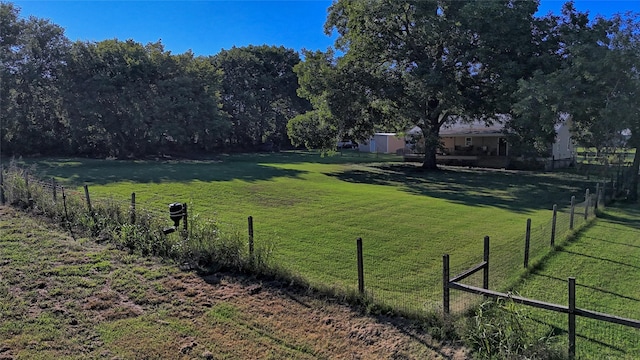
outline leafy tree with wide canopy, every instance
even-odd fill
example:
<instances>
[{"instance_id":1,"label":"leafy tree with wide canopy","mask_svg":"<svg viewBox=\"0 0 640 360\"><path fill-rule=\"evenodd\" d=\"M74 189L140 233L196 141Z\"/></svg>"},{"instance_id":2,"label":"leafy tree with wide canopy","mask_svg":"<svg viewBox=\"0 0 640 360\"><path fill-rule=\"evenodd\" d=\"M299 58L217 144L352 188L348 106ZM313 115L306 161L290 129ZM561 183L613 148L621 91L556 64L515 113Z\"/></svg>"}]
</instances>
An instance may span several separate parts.
<instances>
[{"instance_id":1,"label":"leafy tree with wide canopy","mask_svg":"<svg viewBox=\"0 0 640 360\"><path fill-rule=\"evenodd\" d=\"M589 20L588 14L577 12L570 1L563 8L562 15L556 18L557 30L562 41L558 51L562 56L561 66L554 71L546 73L538 72L530 79L521 81L514 106L515 116L510 126L520 132L523 140L533 141L537 138L553 138L555 124L569 118L575 139L579 145L601 149L622 146L621 134L629 131L630 137L626 145L636 150L632 168L629 199L637 201L638 175L640 168L640 113L640 103L637 99L640 94L640 25L637 14L616 15L609 19L598 17L593 21Z\"/></svg>"},{"instance_id":2,"label":"leafy tree with wide canopy","mask_svg":"<svg viewBox=\"0 0 640 360\"><path fill-rule=\"evenodd\" d=\"M495 120L495 114L509 114L512 96L517 88L517 81L532 75L535 69L552 65L557 59L546 40L548 21L534 18L538 1L470 1L448 0L427 1L365 0L337 0L331 5L325 28L326 33L337 31L336 47L342 55L334 59L331 53L305 53L305 62L296 67L301 88L300 94L310 99L317 110L321 110L324 122L332 125L335 134L363 140L376 129L393 129L401 131L417 125L422 131L426 147L423 169L436 169L436 153L440 144L439 131L446 124L456 121L484 120L489 123Z\"/></svg>"}]
</instances>

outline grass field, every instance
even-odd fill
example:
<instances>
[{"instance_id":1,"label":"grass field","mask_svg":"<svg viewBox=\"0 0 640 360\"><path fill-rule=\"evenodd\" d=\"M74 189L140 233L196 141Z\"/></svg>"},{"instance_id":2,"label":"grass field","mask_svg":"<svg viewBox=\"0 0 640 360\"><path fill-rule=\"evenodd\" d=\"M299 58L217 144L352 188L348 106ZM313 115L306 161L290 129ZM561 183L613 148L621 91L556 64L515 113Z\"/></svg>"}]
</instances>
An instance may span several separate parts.
<instances>
[{"instance_id":1,"label":"grass field","mask_svg":"<svg viewBox=\"0 0 640 360\"><path fill-rule=\"evenodd\" d=\"M233 273L221 273L199 276L194 272L179 270L176 265L118 250L111 244L98 244L90 239L75 239L53 227L48 219L33 217L13 208L0 205L0 359L292 359L464 359L464 349L439 343L401 319L381 320L361 314L337 302L311 296L298 287L277 281L260 281Z\"/></svg>"},{"instance_id":2,"label":"grass field","mask_svg":"<svg viewBox=\"0 0 640 360\"><path fill-rule=\"evenodd\" d=\"M576 277L576 307L632 319L640 319L640 241L638 237L640 229L640 209L637 204L607 209L596 221L578 235L575 239L558 250L556 254L530 275L519 289L521 295L557 304L567 304L567 277ZM577 322L577 356L583 359L638 359L640 355L640 330L578 317ZM532 311L530 315L541 323L551 325L561 329L567 329L566 316L545 311Z\"/></svg>"},{"instance_id":3,"label":"grass field","mask_svg":"<svg viewBox=\"0 0 640 360\"><path fill-rule=\"evenodd\" d=\"M69 186L89 185L93 200L109 197L127 204L133 191L137 194L137 206L156 211L159 216L167 216L167 204L177 201L188 203L191 214L217 219L222 227L246 232L247 216L254 216L255 242L272 244L274 261L306 277L314 285L354 289L357 283L355 238L363 237L365 264L365 286L380 301L396 307L411 307L429 310L440 303L442 253L451 254L452 274L482 260L482 237L490 235L492 243L492 258L501 265L491 272L491 288L503 289L514 283L520 275L526 218L531 218L534 225L549 223L554 202L561 207L568 206L572 195L582 198L586 187L596 188L592 180L564 173L537 173L450 168L437 172L421 172L415 165L399 163L400 157L345 152L342 156L328 156L307 152L289 152L280 154L234 155L199 161L123 161L72 159L51 159L36 161L37 171L44 177L53 177Z\"/></svg>"}]
</instances>

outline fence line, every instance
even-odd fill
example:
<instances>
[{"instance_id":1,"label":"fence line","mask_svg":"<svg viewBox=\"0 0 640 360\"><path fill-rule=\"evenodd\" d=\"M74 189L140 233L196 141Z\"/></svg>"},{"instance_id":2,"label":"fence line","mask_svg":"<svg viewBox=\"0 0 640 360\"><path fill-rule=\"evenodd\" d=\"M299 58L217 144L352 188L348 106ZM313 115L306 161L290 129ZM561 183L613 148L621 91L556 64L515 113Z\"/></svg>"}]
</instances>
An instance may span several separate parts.
<instances>
[{"instance_id":1,"label":"fence line","mask_svg":"<svg viewBox=\"0 0 640 360\"><path fill-rule=\"evenodd\" d=\"M401 267L406 275L401 279L385 277L383 268L374 275L371 270L377 267L390 266L391 259L380 259L367 256L366 245L360 238L360 246L356 245L353 267L354 277L353 289L357 283L358 292L380 304L387 305L400 312L415 314L424 314L444 307L444 301L427 299L443 299L445 289L442 285L440 275L434 269L429 274L429 259L405 259L392 262L394 267ZM115 214L118 226L137 225L144 222L149 223L150 219L165 225L168 220L168 212L155 208L147 208L136 200L136 196L133 192L130 199L120 199L90 194L90 189L86 186L84 192L65 188L53 181L43 181L27 174L24 180L27 185L24 189L18 189L8 195L30 199L41 193L45 193L35 205L68 225L70 231L73 237L73 226L86 221L96 225L100 219L96 218L96 212L109 211L109 203L120 210L122 214ZM567 235L581 227L595 216L595 209L602 210L605 203L602 199L610 199L615 195L616 183L609 182L596 185L596 192L586 191L584 200L578 203L574 197L564 205L555 204L547 222L529 225L528 242L524 237L507 241L507 245L520 243L527 246L521 255L527 254L526 264L530 266L551 253L558 244L562 244ZM522 271L524 259L517 257L491 260L490 271L488 253L484 262L474 266L464 277L466 281L475 283L469 286L488 289L489 282L494 288L503 289L511 285L512 279L503 279L501 274L496 269L516 274ZM454 312L465 311L478 303L478 299L469 292L448 293L449 300L447 306ZM253 217L248 217L248 250L253 263L254 249ZM83 213L67 212L67 205L71 207L89 209ZM59 193L63 194L63 205L57 198ZM397 289L411 289L398 295ZM478 277L482 269L482 277ZM0 186L4 193L5 187ZM64 214L59 210L64 208Z\"/></svg>"},{"instance_id":2,"label":"fence line","mask_svg":"<svg viewBox=\"0 0 640 360\"><path fill-rule=\"evenodd\" d=\"M449 255L445 254L443 258L443 310L445 314L450 314L450 290L452 289L493 298L513 301L517 303L546 310L568 314L568 353L570 359L574 359L576 355L576 316L580 316L605 322L617 324L633 328L640 329L640 320L635 320L589 310L577 308L576 305L575 278L572 277L568 278L568 297L569 301L567 306L555 304L505 293L489 290L487 284L481 288L461 283L459 282L477 271L483 270L488 274L488 262L484 262L479 265L453 277L450 276ZM485 244L489 243L486 236ZM484 258L489 258L486 252ZM487 244L484 249L488 248Z\"/></svg>"}]
</instances>

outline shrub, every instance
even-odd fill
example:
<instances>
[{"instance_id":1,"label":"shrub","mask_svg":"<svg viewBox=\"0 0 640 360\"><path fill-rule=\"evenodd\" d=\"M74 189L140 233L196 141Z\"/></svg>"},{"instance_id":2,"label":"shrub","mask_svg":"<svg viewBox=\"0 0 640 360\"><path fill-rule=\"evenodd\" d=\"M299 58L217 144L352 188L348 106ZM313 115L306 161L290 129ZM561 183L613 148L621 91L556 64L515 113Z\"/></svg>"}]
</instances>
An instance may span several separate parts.
<instances>
[{"instance_id":1,"label":"shrub","mask_svg":"<svg viewBox=\"0 0 640 360\"><path fill-rule=\"evenodd\" d=\"M467 319L466 325L462 332L466 345L474 351L480 359L561 359L566 358L563 351L558 348L557 337L551 329L544 329L541 325L534 322L529 315L529 309L519 305L511 300L494 300L485 302L478 307L474 316Z\"/></svg>"}]
</instances>

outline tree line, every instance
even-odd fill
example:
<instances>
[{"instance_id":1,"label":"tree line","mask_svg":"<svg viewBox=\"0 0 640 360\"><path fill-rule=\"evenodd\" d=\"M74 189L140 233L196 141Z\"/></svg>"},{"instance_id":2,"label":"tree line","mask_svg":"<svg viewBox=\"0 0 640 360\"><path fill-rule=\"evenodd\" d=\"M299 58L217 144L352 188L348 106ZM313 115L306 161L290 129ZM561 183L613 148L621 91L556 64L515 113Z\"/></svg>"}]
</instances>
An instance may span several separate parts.
<instances>
[{"instance_id":1,"label":"tree line","mask_svg":"<svg viewBox=\"0 0 640 360\"><path fill-rule=\"evenodd\" d=\"M0 3L1 147L4 154L60 154L127 158L170 153L268 150L296 146L333 149L339 139L366 140L375 131L402 132L416 126L421 129L426 151L422 168L435 169L441 128L458 121L483 121L488 124L506 118L505 135L520 153L534 156L547 150L561 121L570 123L577 144L602 149L626 146L640 151L640 27L637 13L618 14L608 18L577 11L571 1L564 5L561 14L537 16L538 0L457 1L453 0L334 0L328 11L325 32L338 34L334 47L324 51L303 51L301 55L284 47L252 46L224 50L214 56L195 56L191 52L175 55L165 50L160 42L143 45L133 41L69 42L60 26L38 18L20 19L18 9L10 3ZM633 173L639 174L640 157L635 157Z\"/></svg>"},{"instance_id":2,"label":"tree line","mask_svg":"<svg viewBox=\"0 0 640 360\"><path fill-rule=\"evenodd\" d=\"M292 68L301 61L298 52L283 47L253 46L224 50L213 56L196 56L190 52L175 55L165 50L160 41L144 45L131 40L121 41L116 39L97 42L72 42L65 37L63 28L46 20L33 17L21 18L19 9L11 3L0 3L0 132L1 150L4 155L67 155L101 157L134 158L163 154L188 155L226 151L249 151L292 147L285 130L288 120L310 108L310 102L297 96L297 78Z\"/></svg>"}]
</instances>

